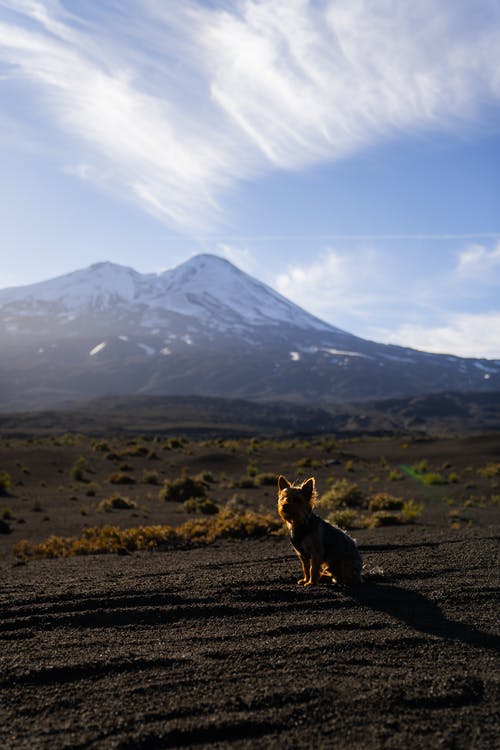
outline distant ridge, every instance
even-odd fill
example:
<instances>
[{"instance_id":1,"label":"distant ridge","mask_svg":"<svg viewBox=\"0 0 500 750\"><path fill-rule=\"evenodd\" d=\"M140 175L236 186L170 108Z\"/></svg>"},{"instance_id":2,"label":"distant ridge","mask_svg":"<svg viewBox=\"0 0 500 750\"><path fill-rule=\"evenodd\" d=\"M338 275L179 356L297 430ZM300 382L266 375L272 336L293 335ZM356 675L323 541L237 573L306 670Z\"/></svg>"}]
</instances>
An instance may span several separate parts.
<instances>
[{"instance_id":1,"label":"distant ridge","mask_svg":"<svg viewBox=\"0 0 500 750\"><path fill-rule=\"evenodd\" d=\"M72 408L30 413L0 414L0 431L5 436L57 435L63 433L80 433L90 435L181 435L195 437L220 437L304 435L332 434L338 437L398 435L431 436L500 433L500 392L486 393L452 393L432 394L405 399L339 405L326 408L311 407L286 403L261 404L244 400L202 397L140 396L99 399Z\"/></svg>"},{"instance_id":2,"label":"distant ridge","mask_svg":"<svg viewBox=\"0 0 500 750\"><path fill-rule=\"evenodd\" d=\"M53 408L106 395L192 395L313 405L398 398L443 391L500 391L500 361L439 355L364 340L320 320L259 281L218 256L201 254L162 274L140 274L134 269L106 262L37 284L0 290L0 411Z\"/></svg>"}]
</instances>

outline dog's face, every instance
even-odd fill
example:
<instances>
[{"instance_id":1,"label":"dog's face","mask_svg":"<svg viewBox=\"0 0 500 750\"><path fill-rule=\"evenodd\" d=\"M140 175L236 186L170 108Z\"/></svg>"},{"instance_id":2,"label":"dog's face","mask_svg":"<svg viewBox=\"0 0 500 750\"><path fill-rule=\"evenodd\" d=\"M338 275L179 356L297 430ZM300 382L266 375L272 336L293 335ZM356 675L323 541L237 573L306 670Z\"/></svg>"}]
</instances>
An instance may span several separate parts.
<instances>
[{"instance_id":1,"label":"dog's face","mask_svg":"<svg viewBox=\"0 0 500 750\"><path fill-rule=\"evenodd\" d=\"M284 476L280 476L278 480L278 512L281 518L287 523L292 526L299 526L307 519L314 504L315 496L315 480L311 477L299 486L291 485Z\"/></svg>"}]
</instances>

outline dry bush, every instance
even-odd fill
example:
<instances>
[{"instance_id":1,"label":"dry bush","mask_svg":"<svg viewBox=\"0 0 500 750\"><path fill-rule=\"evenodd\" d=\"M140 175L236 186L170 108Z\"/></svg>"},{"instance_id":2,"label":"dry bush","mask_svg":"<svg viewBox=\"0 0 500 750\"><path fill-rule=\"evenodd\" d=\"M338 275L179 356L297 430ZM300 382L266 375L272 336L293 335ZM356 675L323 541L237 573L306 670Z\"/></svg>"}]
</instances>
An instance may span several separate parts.
<instances>
[{"instance_id":1,"label":"dry bush","mask_svg":"<svg viewBox=\"0 0 500 750\"><path fill-rule=\"evenodd\" d=\"M255 478L245 475L231 483L231 486L235 488L246 489L251 489L256 486L256 482Z\"/></svg>"},{"instance_id":2,"label":"dry bush","mask_svg":"<svg viewBox=\"0 0 500 750\"><path fill-rule=\"evenodd\" d=\"M148 447L141 444L135 444L127 447L123 449L120 453L121 457L142 457L148 455L149 451Z\"/></svg>"},{"instance_id":3,"label":"dry bush","mask_svg":"<svg viewBox=\"0 0 500 750\"><path fill-rule=\"evenodd\" d=\"M127 484L128 485L135 484L136 482L135 478L124 472L115 472L114 474L110 475L107 481L111 484L118 484L123 485Z\"/></svg>"},{"instance_id":4,"label":"dry bush","mask_svg":"<svg viewBox=\"0 0 500 750\"><path fill-rule=\"evenodd\" d=\"M389 472L388 477L388 481L399 481L404 479L404 474L398 470L396 469L391 469Z\"/></svg>"},{"instance_id":5,"label":"dry bush","mask_svg":"<svg viewBox=\"0 0 500 750\"><path fill-rule=\"evenodd\" d=\"M421 475L421 480L424 484L429 485L439 485L446 484L447 480L438 472L428 472Z\"/></svg>"},{"instance_id":6,"label":"dry bush","mask_svg":"<svg viewBox=\"0 0 500 750\"><path fill-rule=\"evenodd\" d=\"M158 471L144 470L142 477L142 482L146 484L159 485L160 483L160 477Z\"/></svg>"},{"instance_id":7,"label":"dry bush","mask_svg":"<svg viewBox=\"0 0 500 750\"><path fill-rule=\"evenodd\" d=\"M115 509L134 509L138 506L134 501L129 498L118 495L114 495L109 498L104 499L99 502L98 506L98 510L107 512L111 511Z\"/></svg>"},{"instance_id":8,"label":"dry bush","mask_svg":"<svg viewBox=\"0 0 500 750\"><path fill-rule=\"evenodd\" d=\"M189 521L176 528L167 525L155 526L144 526L126 529L110 526L86 528L79 538L52 536L43 542L36 544L23 540L14 545L14 553L19 559L69 557L79 555L115 553L129 553L139 550L152 550L159 547L166 548L174 548L189 545L200 545L209 544L220 538L259 538L280 532L282 522L273 516L248 511L239 513L225 509L215 516Z\"/></svg>"},{"instance_id":9,"label":"dry bush","mask_svg":"<svg viewBox=\"0 0 500 750\"><path fill-rule=\"evenodd\" d=\"M183 502L192 498L198 498L205 497L206 493L206 483L202 480L188 476L184 476L173 480L165 480L159 494L159 499L171 502Z\"/></svg>"},{"instance_id":10,"label":"dry bush","mask_svg":"<svg viewBox=\"0 0 500 750\"><path fill-rule=\"evenodd\" d=\"M111 449L108 440L95 440L91 442L91 447L93 451L98 452L104 452L108 453Z\"/></svg>"},{"instance_id":11,"label":"dry bush","mask_svg":"<svg viewBox=\"0 0 500 750\"><path fill-rule=\"evenodd\" d=\"M239 495L235 492L227 502L225 507L229 510L236 512L241 512L247 509L251 506L251 501L247 498Z\"/></svg>"},{"instance_id":12,"label":"dry bush","mask_svg":"<svg viewBox=\"0 0 500 750\"><path fill-rule=\"evenodd\" d=\"M214 483L216 482L215 478L213 474L210 470L206 470L199 473L195 476L195 479L201 482L210 483Z\"/></svg>"},{"instance_id":13,"label":"dry bush","mask_svg":"<svg viewBox=\"0 0 500 750\"><path fill-rule=\"evenodd\" d=\"M359 506L363 500L363 495L358 485L345 479L341 479L333 482L329 490L322 495L319 500L318 505L326 510L334 511L346 506Z\"/></svg>"},{"instance_id":14,"label":"dry bush","mask_svg":"<svg viewBox=\"0 0 500 750\"><path fill-rule=\"evenodd\" d=\"M9 496L9 491L11 487L11 477L7 472L3 472L0 476L0 496Z\"/></svg>"},{"instance_id":15,"label":"dry bush","mask_svg":"<svg viewBox=\"0 0 500 750\"><path fill-rule=\"evenodd\" d=\"M478 468L477 473L481 476L487 478L491 478L496 476L500 476L500 463L489 463L484 467Z\"/></svg>"},{"instance_id":16,"label":"dry bush","mask_svg":"<svg viewBox=\"0 0 500 750\"><path fill-rule=\"evenodd\" d=\"M417 503L412 499L403 501L399 508L394 506L391 508L388 502L384 508L382 500L378 505L378 509L373 511L370 516L365 517L364 523L367 527L372 528L391 525L400 525L412 523L422 515L424 508L422 504ZM379 497L384 494L386 493L380 493ZM393 500L399 500L397 497Z\"/></svg>"},{"instance_id":17,"label":"dry bush","mask_svg":"<svg viewBox=\"0 0 500 750\"><path fill-rule=\"evenodd\" d=\"M263 472L258 474L254 477L256 486L273 486L277 485L278 477L275 473L269 472Z\"/></svg>"},{"instance_id":18,"label":"dry bush","mask_svg":"<svg viewBox=\"0 0 500 750\"><path fill-rule=\"evenodd\" d=\"M187 445L188 441L185 437L171 437L165 442L164 447L165 450L181 450Z\"/></svg>"},{"instance_id":19,"label":"dry bush","mask_svg":"<svg viewBox=\"0 0 500 750\"><path fill-rule=\"evenodd\" d=\"M362 518L356 510L349 508L341 508L329 514L327 520L331 523L344 529L352 529L363 525Z\"/></svg>"},{"instance_id":20,"label":"dry bush","mask_svg":"<svg viewBox=\"0 0 500 750\"><path fill-rule=\"evenodd\" d=\"M219 506L212 500L208 498L204 499L198 499L192 498L187 500L183 503L183 507L186 512L192 514L214 515L219 512Z\"/></svg>"},{"instance_id":21,"label":"dry bush","mask_svg":"<svg viewBox=\"0 0 500 750\"><path fill-rule=\"evenodd\" d=\"M382 510L388 511L389 510L401 510L403 506L404 502L403 498L396 497L384 492L373 494L368 502L368 510L372 512Z\"/></svg>"}]
</instances>

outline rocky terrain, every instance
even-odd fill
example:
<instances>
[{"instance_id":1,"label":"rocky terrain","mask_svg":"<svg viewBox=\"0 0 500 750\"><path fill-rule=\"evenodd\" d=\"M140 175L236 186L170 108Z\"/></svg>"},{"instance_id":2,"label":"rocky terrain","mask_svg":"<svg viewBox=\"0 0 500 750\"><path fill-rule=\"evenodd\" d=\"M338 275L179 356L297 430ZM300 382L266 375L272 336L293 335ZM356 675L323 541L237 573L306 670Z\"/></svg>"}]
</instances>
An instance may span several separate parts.
<instances>
[{"instance_id":1,"label":"rocky terrain","mask_svg":"<svg viewBox=\"0 0 500 750\"><path fill-rule=\"evenodd\" d=\"M498 746L499 653L498 614L498 472L499 440L496 436L441 440L404 438L339 441L328 439L174 441L170 439L90 439L72 436L3 439L0 446L0 465L12 482L0 500L3 521L11 531L0 535L0 664L0 746L13 749L219 747L457 748L487 750ZM366 583L352 590L327 585L305 590L296 584L300 566L284 535L254 539L221 539L209 546L124 554L16 561L11 549L23 537L36 543L52 535L79 535L86 525L109 523L125 528L146 523L181 523L187 516L182 504L158 499L158 487L145 482L145 471L156 471L160 480L211 471L210 494L218 503L235 502L274 513L275 487L248 481L259 472L282 471L290 477L316 475L320 492L344 480L356 484L364 495L381 490L422 503L423 512L412 524L354 529L368 570ZM136 480L119 490L136 502L136 508L99 512L99 504L114 488L109 479L119 469Z\"/></svg>"}]
</instances>

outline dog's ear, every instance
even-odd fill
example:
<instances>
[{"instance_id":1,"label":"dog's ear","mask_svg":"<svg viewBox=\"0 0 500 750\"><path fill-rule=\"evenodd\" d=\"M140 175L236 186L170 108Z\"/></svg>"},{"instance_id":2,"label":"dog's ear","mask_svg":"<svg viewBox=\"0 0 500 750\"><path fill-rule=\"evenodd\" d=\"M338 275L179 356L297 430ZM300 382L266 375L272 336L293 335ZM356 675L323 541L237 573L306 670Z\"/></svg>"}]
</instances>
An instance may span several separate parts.
<instances>
[{"instance_id":1,"label":"dog's ear","mask_svg":"<svg viewBox=\"0 0 500 750\"><path fill-rule=\"evenodd\" d=\"M310 503L314 495L315 491L315 480L313 476L302 483L301 487L302 493Z\"/></svg>"},{"instance_id":2,"label":"dog's ear","mask_svg":"<svg viewBox=\"0 0 500 750\"><path fill-rule=\"evenodd\" d=\"M290 483L284 476L280 475L278 479L278 490L281 491L285 489L290 487L291 485Z\"/></svg>"}]
</instances>

